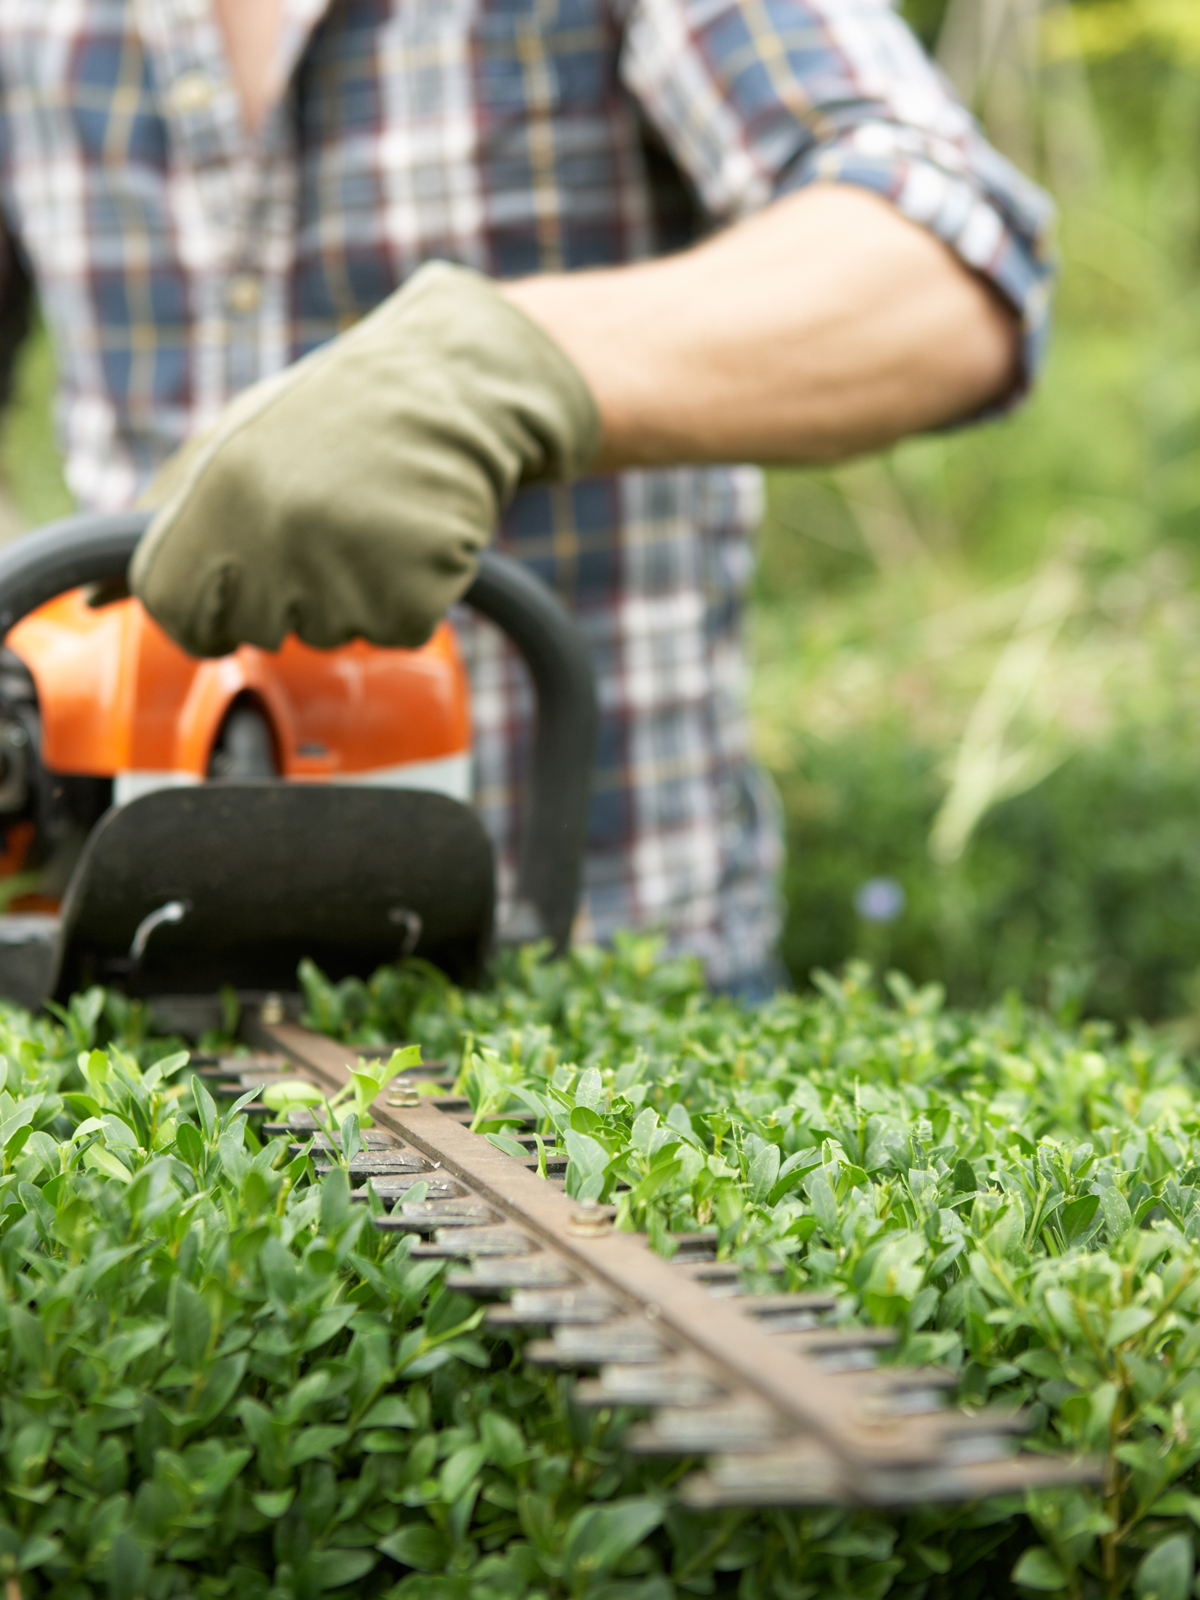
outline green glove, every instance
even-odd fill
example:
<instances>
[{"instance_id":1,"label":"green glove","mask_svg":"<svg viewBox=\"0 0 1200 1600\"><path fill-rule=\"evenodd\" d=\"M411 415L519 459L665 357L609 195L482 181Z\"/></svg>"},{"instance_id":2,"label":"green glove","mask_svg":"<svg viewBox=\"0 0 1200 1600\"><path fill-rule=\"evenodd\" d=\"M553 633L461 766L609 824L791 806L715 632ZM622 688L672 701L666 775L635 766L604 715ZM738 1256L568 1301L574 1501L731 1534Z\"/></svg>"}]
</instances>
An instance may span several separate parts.
<instances>
[{"instance_id":1,"label":"green glove","mask_svg":"<svg viewBox=\"0 0 1200 1600\"><path fill-rule=\"evenodd\" d=\"M574 477L587 469L599 444L599 420L593 397L578 370L551 338L472 270L438 263L426 266L362 322L283 373L251 388L228 406L211 433L164 467L159 494L166 497L133 557L130 584L153 617L194 656L219 656L243 642L274 650L290 632L317 648L333 648L357 636L383 646L417 647L469 584L499 516L521 483Z\"/></svg>"}]
</instances>

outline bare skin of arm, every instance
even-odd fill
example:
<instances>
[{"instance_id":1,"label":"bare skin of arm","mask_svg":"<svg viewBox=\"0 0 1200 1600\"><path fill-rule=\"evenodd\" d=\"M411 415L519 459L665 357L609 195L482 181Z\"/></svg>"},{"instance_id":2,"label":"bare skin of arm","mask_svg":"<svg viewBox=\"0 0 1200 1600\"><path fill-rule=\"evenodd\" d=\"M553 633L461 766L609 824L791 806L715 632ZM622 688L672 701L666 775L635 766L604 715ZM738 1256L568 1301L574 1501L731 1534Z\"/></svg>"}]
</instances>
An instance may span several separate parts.
<instances>
[{"instance_id":1,"label":"bare skin of arm","mask_svg":"<svg viewBox=\"0 0 1200 1600\"><path fill-rule=\"evenodd\" d=\"M969 271L938 239L865 190L830 184L801 189L691 251L645 264L522 280L501 290L556 339L581 370L598 402L603 428L602 467L736 460L821 463L884 447L906 434L965 417L1011 392L1019 378L1019 341L1017 316L989 285Z\"/></svg>"},{"instance_id":2,"label":"bare skin of arm","mask_svg":"<svg viewBox=\"0 0 1200 1600\"><path fill-rule=\"evenodd\" d=\"M1018 377L1018 324L1012 309L932 235L865 190L818 184L793 194L690 251L658 261L581 273L546 275L502 286L502 292L546 330L575 361L596 398L604 430L600 468L729 460L821 462L881 448L907 434L964 417L1011 391ZM273 77L283 0L214 0L248 130L255 130L279 89Z\"/></svg>"}]
</instances>

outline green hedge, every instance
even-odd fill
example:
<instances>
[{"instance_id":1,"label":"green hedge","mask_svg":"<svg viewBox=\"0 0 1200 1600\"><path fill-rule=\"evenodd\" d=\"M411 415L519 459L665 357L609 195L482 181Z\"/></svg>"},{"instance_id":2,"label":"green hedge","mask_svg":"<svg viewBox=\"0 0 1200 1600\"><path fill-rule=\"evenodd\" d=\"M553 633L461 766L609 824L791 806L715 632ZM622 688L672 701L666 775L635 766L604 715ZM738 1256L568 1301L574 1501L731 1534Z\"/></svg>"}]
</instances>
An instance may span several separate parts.
<instances>
[{"instance_id":1,"label":"green hedge","mask_svg":"<svg viewBox=\"0 0 1200 1600\"><path fill-rule=\"evenodd\" d=\"M960 863L941 868L929 856L929 832L945 793L944 754L892 724L863 729L838 740L808 742L794 769L777 774L788 823L787 902L783 955L797 983L806 983L814 966L838 966L854 953L884 967L895 965L919 982L939 980L957 1005L984 1005L1011 988L1039 1004L1118 1020L1134 1016L1156 1020L1194 1016L1200 1001L1200 834L1196 829L1196 746L1189 727L1125 725L1096 746L1081 748L1038 786L991 809ZM891 925L870 925L855 913L855 894L865 879L890 876L905 890L905 908Z\"/></svg>"},{"instance_id":2,"label":"green hedge","mask_svg":"<svg viewBox=\"0 0 1200 1600\"><path fill-rule=\"evenodd\" d=\"M405 1239L376 1233L340 1171L323 1181L230 1109L219 1113L172 1047L140 1037L136 1011L92 991L56 1024L8 1011L0 1022L5 1087L0 1092L0 1271L3 1280L0 1573L14 1596L87 1597L393 1595L408 1600L665 1600L732 1593L745 1600L899 1596L991 1600L1018 1591L1183 1600L1192 1588L1200 1454L1200 1134L1192 1070L1147 1040L1119 1041L1100 1024L1070 1032L1015 1004L982 1018L944 1013L935 994L894 981L884 1001L855 973L812 998L785 997L756 1011L705 998L689 965L656 963L652 946L630 941L611 957L587 950L556 966L525 957L490 994L461 994L420 969L383 971L367 986L306 978L312 1019L344 1037L420 1039L428 1055L460 1054L480 1125L497 1133L509 1105L541 1102L572 1153L571 1188L606 1195L623 1179L622 1217L669 1249L668 1232L708 1224L753 1283L776 1261L794 1285L834 1285L845 1314L896 1326L902 1359L956 1365L962 1399L1027 1402L1036 1445L1095 1450L1108 1462L1105 1488L885 1516L841 1509L696 1516L678 1508L670 1488L685 1464L633 1461L618 1448L618 1418L575 1410L568 1382L524 1367L517 1342L482 1330L478 1305L445 1291L439 1264L409 1260Z\"/></svg>"}]
</instances>

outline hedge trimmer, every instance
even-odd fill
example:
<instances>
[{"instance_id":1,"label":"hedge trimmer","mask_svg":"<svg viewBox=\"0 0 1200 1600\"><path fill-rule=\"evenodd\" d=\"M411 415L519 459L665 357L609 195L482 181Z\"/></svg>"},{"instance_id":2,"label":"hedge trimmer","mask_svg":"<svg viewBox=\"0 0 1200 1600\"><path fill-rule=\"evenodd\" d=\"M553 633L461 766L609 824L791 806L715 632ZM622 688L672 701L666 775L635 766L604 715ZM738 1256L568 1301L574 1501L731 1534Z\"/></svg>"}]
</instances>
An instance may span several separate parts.
<instances>
[{"instance_id":1,"label":"hedge trimmer","mask_svg":"<svg viewBox=\"0 0 1200 1600\"><path fill-rule=\"evenodd\" d=\"M473 1112L440 1067L419 1065L413 1051L354 1050L288 1021L295 1008L283 995L303 954L348 972L415 951L468 981L481 975L492 939L494 868L490 844L467 804L439 792L266 779L159 788L106 811L90 832L56 917L0 919L0 972L24 998L65 997L83 981L102 981L152 999L164 1021L197 1033L219 1010L216 987L231 983L243 997L244 1038L264 1054L195 1061L213 1090L237 1098L322 1166L344 1165L362 1200L375 1191L379 1228L413 1235L412 1254L448 1260L450 1287L491 1300L491 1325L543 1331L525 1347L527 1359L589 1374L574 1389L581 1405L640 1408L650 1417L628 1435L631 1449L709 1459L682 1491L694 1506L846 1502L881 1505L975 1498L1094 1477L1091 1463L1014 1450L1021 1414L993 1409L971 1412L944 1404L956 1375L943 1369L910 1370L879 1359L891 1335L838 1322L836 1301L823 1293L754 1293L736 1264L718 1260L714 1234L679 1234L669 1264L596 1202L537 1109L505 1118L510 1132L496 1139L469 1130ZM586 648L571 621L540 583L501 557L487 555L467 601L507 631L530 667L538 697L538 722L512 937L566 944L579 888L596 700ZM69 588L118 580L145 521L134 516L68 520L0 551L0 627L7 631Z\"/></svg>"}]
</instances>

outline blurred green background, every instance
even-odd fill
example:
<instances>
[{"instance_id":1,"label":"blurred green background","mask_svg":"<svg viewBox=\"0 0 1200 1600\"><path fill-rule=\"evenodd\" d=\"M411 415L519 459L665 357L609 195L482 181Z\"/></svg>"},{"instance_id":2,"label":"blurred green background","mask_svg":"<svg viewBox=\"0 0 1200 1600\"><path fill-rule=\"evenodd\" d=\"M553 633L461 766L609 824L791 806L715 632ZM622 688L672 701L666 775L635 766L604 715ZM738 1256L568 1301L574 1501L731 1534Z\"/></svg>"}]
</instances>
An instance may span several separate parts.
<instances>
[{"instance_id":1,"label":"blurred green background","mask_svg":"<svg viewBox=\"0 0 1200 1600\"><path fill-rule=\"evenodd\" d=\"M785 957L796 979L859 955L945 985L954 1001L977 1004L1013 989L1062 1011L1171 1020L1192 1031L1200 996L1200 0L911 0L905 9L1000 147L1053 190L1061 207L1062 282L1049 367L1035 399L1015 417L968 432L909 442L888 456L830 471L776 474L763 536L752 636L757 740L782 792L789 828ZM24 355L17 401L4 422L0 462L18 516L33 524L68 508L50 437L51 360L43 340L32 340Z\"/></svg>"},{"instance_id":2,"label":"blurred green background","mask_svg":"<svg viewBox=\"0 0 1200 1600\"><path fill-rule=\"evenodd\" d=\"M1185 1021L1200 1010L1200 117L1200 4L1195 0L951 0L915 0L909 12L1000 148L1053 189L1061 209L1062 280L1049 365L1035 399L1016 417L969 432L907 443L887 457L831 472L778 475L773 484L754 626L756 719L760 746L782 790L789 826L787 961L796 977L859 954L945 984L955 1001L982 1003L1012 988L1062 1010ZM892 911L901 896L860 891L875 878L899 884L905 907L890 921L869 921L854 906Z\"/></svg>"}]
</instances>

